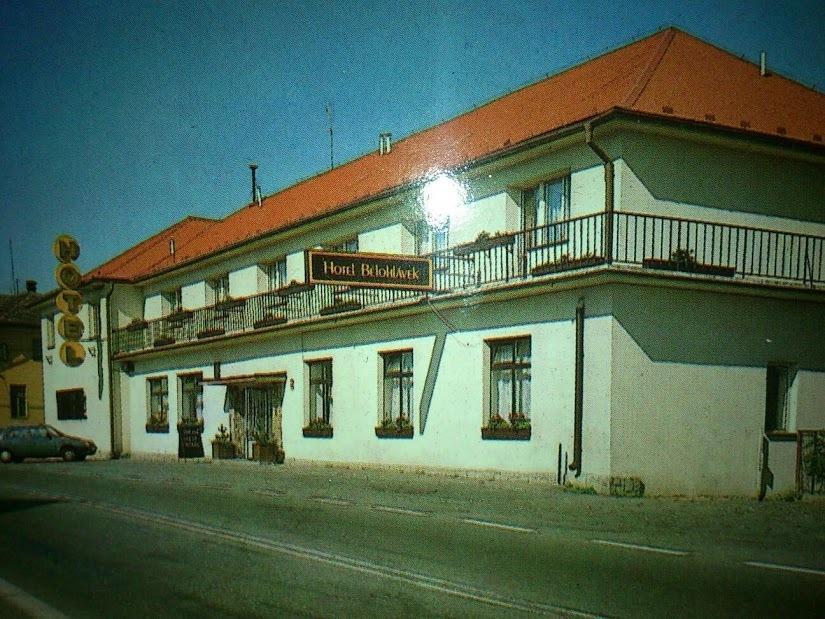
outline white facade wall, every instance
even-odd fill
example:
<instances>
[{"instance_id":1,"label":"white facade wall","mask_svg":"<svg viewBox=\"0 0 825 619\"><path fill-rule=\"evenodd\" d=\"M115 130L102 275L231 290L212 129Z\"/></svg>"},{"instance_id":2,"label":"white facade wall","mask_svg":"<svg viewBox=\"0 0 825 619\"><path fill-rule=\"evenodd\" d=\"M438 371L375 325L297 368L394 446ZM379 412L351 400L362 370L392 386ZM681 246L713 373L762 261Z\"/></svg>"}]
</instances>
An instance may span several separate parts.
<instances>
[{"instance_id":1,"label":"white facade wall","mask_svg":"<svg viewBox=\"0 0 825 619\"><path fill-rule=\"evenodd\" d=\"M163 300L161 294L154 294L146 297L144 307L144 319L149 320L153 320L162 317L163 313Z\"/></svg>"},{"instance_id":2,"label":"white facade wall","mask_svg":"<svg viewBox=\"0 0 825 619\"><path fill-rule=\"evenodd\" d=\"M288 282L296 281L297 282L304 282L306 279L306 271L305 256L304 252L289 253L286 258L287 264L287 278Z\"/></svg>"},{"instance_id":3,"label":"white facade wall","mask_svg":"<svg viewBox=\"0 0 825 619\"><path fill-rule=\"evenodd\" d=\"M449 239L451 245L458 245L469 242L474 241L481 232L487 232L492 236L499 232L513 231L518 229L520 219L517 206L505 191L469 203L450 219Z\"/></svg>"},{"instance_id":4,"label":"white facade wall","mask_svg":"<svg viewBox=\"0 0 825 619\"><path fill-rule=\"evenodd\" d=\"M182 304L185 309L195 309L203 307L207 305L207 299L206 282L200 281L182 287Z\"/></svg>"},{"instance_id":5,"label":"white facade wall","mask_svg":"<svg viewBox=\"0 0 825 619\"><path fill-rule=\"evenodd\" d=\"M605 199L604 166L599 165L571 173L571 206L570 217L574 218L604 212Z\"/></svg>"},{"instance_id":6,"label":"white facade wall","mask_svg":"<svg viewBox=\"0 0 825 619\"><path fill-rule=\"evenodd\" d=\"M256 263L241 269L229 272L229 287L231 297L236 298L246 297L254 295L259 292L259 274L260 268Z\"/></svg>"},{"instance_id":7,"label":"white facade wall","mask_svg":"<svg viewBox=\"0 0 825 619\"><path fill-rule=\"evenodd\" d=\"M390 226L364 232L359 235L359 252L412 255L415 251L415 240L413 234L402 224L398 223Z\"/></svg>"}]
</instances>

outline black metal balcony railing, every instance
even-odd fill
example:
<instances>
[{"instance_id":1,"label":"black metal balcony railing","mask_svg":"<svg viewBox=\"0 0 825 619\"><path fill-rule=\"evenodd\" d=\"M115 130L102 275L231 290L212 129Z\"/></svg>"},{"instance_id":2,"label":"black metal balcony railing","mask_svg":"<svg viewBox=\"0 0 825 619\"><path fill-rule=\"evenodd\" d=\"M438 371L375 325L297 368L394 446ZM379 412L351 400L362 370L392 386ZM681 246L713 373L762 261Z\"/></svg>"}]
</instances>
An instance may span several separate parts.
<instances>
[{"instance_id":1,"label":"black metal balcony railing","mask_svg":"<svg viewBox=\"0 0 825 619\"><path fill-rule=\"evenodd\" d=\"M608 217L604 212L518 232L478 239L474 242L433 253L434 295L490 284L535 278L610 262L616 265L635 265L647 269L675 271L732 278L755 278L772 280L779 284L802 284L812 287L825 283L825 237L740 226L641 214L618 212ZM242 333L305 319L353 311L421 297L422 292L327 285L299 284L241 299L229 300L213 306L180 312L151 321L140 321L113 332L113 350L116 355L177 343L198 341L227 334ZM611 246L606 247L605 238L610 238Z\"/></svg>"}]
</instances>

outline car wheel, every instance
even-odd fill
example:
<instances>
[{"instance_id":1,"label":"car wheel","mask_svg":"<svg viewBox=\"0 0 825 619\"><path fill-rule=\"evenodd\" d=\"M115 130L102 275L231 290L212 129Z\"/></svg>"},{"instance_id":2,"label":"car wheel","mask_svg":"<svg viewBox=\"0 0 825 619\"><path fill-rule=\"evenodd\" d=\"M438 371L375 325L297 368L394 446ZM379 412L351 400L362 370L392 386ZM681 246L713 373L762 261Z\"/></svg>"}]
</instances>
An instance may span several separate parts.
<instances>
[{"instance_id":1,"label":"car wheel","mask_svg":"<svg viewBox=\"0 0 825 619\"><path fill-rule=\"evenodd\" d=\"M12 462L17 463L22 463L24 460L24 458L20 456L12 456Z\"/></svg>"},{"instance_id":2,"label":"car wheel","mask_svg":"<svg viewBox=\"0 0 825 619\"><path fill-rule=\"evenodd\" d=\"M87 457L86 453L81 455L79 455L77 459L79 460L77 461L85 461Z\"/></svg>"},{"instance_id":3,"label":"car wheel","mask_svg":"<svg viewBox=\"0 0 825 619\"><path fill-rule=\"evenodd\" d=\"M10 451L4 448L0 453L0 462L7 464L13 461L13 457Z\"/></svg>"},{"instance_id":4,"label":"car wheel","mask_svg":"<svg viewBox=\"0 0 825 619\"><path fill-rule=\"evenodd\" d=\"M77 458L77 454L75 450L71 447L63 448L62 454L61 454L64 461L69 462L75 461Z\"/></svg>"}]
</instances>

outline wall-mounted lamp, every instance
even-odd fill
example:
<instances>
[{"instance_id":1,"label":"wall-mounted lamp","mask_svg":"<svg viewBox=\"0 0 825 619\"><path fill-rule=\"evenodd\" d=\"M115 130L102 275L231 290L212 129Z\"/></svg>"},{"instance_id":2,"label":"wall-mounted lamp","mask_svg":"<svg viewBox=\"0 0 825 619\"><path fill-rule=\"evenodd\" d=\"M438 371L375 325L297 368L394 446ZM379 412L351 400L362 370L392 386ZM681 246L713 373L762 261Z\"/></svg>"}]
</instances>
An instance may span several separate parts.
<instances>
[{"instance_id":1,"label":"wall-mounted lamp","mask_svg":"<svg viewBox=\"0 0 825 619\"><path fill-rule=\"evenodd\" d=\"M90 355L93 357L95 357L97 352L95 347L90 345L90 346L87 347L88 350Z\"/></svg>"},{"instance_id":2,"label":"wall-mounted lamp","mask_svg":"<svg viewBox=\"0 0 825 619\"><path fill-rule=\"evenodd\" d=\"M289 383L290 390L294 390L294 378L290 378Z\"/></svg>"},{"instance_id":3,"label":"wall-mounted lamp","mask_svg":"<svg viewBox=\"0 0 825 619\"><path fill-rule=\"evenodd\" d=\"M46 356L45 354L46 361L50 364L52 364L52 355L47 354Z\"/></svg>"}]
</instances>

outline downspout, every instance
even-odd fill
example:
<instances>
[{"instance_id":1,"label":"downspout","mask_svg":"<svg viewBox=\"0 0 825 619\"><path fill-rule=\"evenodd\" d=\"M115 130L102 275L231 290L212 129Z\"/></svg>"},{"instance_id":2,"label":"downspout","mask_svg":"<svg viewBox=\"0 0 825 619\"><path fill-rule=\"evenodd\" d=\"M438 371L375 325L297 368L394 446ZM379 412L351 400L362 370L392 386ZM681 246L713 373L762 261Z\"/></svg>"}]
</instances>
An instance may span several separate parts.
<instances>
[{"instance_id":1,"label":"downspout","mask_svg":"<svg viewBox=\"0 0 825 619\"><path fill-rule=\"evenodd\" d=\"M583 409L583 383L584 361L584 330L585 308L584 303L582 299L577 306L575 318L576 341L575 348L575 380L573 461L569 465L569 470L574 471L576 479L581 475L582 465L582 431Z\"/></svg>"},{"instance_id":2,"label":"downspout","mask_svg":"<svg viewBox=\"0 0 825 619\"><path fill-rule=\"evenodd\" d=\"M614 202L614 163L609 156L598 144L593 141L593 127L591 122L585 123L585 137L587 146L599 157L604 164L605 188L605 211L603 249L603 256L608 264L612 263L613 259L613 224Z\"/></svg>"},{"instance_id":3,"label":"downspout","mask_svg":"<svg viewBox=\"0 0 825 619\"><path fill-rule=\"evenodd\" d=\"M119 459L121 455L121 450L116 441L115 413L114 402L113 377L112 346L112 323L111 300L115 284L111 281L108 291L105 296L106 302L106 319L107 341L107 364L109 388L110 432L111 459ZM122 434L122 428L120 430Z\"/></svg>"}]
</instances>

